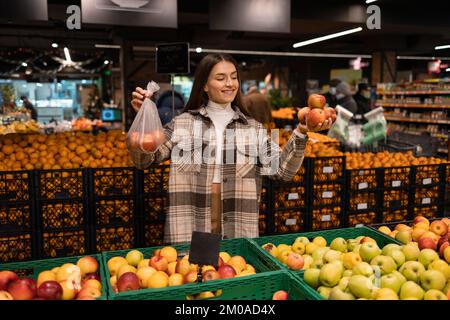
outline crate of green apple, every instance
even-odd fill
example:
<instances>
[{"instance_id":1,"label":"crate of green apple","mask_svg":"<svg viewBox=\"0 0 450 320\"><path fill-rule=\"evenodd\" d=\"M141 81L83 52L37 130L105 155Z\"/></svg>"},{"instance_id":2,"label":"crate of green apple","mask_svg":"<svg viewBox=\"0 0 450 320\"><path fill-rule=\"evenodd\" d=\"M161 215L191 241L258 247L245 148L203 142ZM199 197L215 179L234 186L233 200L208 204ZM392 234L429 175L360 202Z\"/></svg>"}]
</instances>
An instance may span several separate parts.
<instances>
[{"instance_id":1,"label":"crate of green apple","mask_svg":"<svg viewBox=\"0 0 450 320\"><path fill-rule=\"evenodd\" d=\"M106 300L107 296L106 290L105 275L103 274L102 257L99 253L95 255L59 258L12 263L0 264L0 300Z\"/></svg>"},{"instance_id":2,"label":"crate of green apple","mask_svg":"<svg viewBox=\"0 0 450 320\"><path fill-rule=\"evenodd\" d=\"M268 272L280 269L278 265L270 259L258 248L253 245L249 240L242 238L222 240L217 265L199 266L189 261L189 243L170 246L144 248L104 252L103 257L105 272L108 278L108 299L175 299L214 298L222 295L221 287L226 285L230 280L255 277L260 273ZM219 289L214 291L205 289L211 284ZM202 276L202 281L198 283L198 276L199 270Z\"/></svg>"}]
</instances>

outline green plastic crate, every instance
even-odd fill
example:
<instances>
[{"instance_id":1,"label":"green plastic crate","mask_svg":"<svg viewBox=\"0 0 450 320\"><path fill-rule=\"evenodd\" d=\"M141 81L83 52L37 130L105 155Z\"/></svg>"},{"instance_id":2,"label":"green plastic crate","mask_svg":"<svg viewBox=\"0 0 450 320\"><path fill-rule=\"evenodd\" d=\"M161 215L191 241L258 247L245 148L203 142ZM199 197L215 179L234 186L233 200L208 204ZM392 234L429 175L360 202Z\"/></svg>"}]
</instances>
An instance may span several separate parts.
<instances>
[{"instance_id":1,"label":"green plastic crate","mask_svg":"<svg viewBox=\"0 0 450 320\"><path fill-rule=\"evenodd\" d=\"M109 281L107 281L108 291L108 299L113 300L184 300L190 295L202 292L209 291L236 286L239 289L241 281L250 281L249 286L253 280L260 279L261 274L257 274L231 279L216 280L200 284L196 283L184 284L180 286L175 286L156 289L143 289L125 292L116 293L113 291ZM250 241L244 238L234 238L236 239L222 240L220 250L228 252L231 255L239 255L244 257L247 262L253 266L258 273L276 274L272 271L279 271L280 267L277 263L270 259ZM115 251L103 252L103 265L105 269L105 273L109 279L110 275L107 267L107 263L110 258L117 256L125 257L130 250L119 250ZM190 243L171 246L177 250L179 257L189 253ZM150 258L155 250L162 248L164 246L157 246L159 247L141 248L136 249L144 253L144 258ZM247 291L242 293L238 299L244 299L244 295L254 299L259 297L257 292L252 293L253 287ZM239 296L237 293L231 294L224 293L219 299L231 299L232 296Z\"/></svg>"},{"instance_id":2,"label":"green plastic crate","mask_svg":"<svg viewBox=\"0 0 450 320\"><path fill-rule=\"evenodd\" d=\"M0 270L8 270L12 271L16 273L21 277L26 276L32 278L36 280L40 272L47 270L50 270L56 267L59 267L66 263L76 263L82 256L75 256L69 257L48 259L29 261L23 262L19 262L0 264ZM99 267L98 272L101 279L102 288L101 291L102 295L96 299L99 300L107 300L107 282L108 284L107 278L104 272L103 262L101 254L94 254L89 256L93 256L99 263Z\"/></svg>"},{"instance_id":3,"label":"green plastic crate","mask_svg":"<svg viewBox=\"0 0 450 320\"><path fill-rule=\"evenodd\" d=\"M271 255L260 246L270 242L277 246L283 243L290 245L294 242L297 237L304 236L311 240L315 237L320 236L325 237L328 246L334 238L341 237L348 240L360 236L368 236L374 239L380 248L381 248L390 243L395 243L401 245L402 243L378 231L366 226L360 226L362 227L357 227L325 230L312 232L268 236L250 239L268 258L278 264L278 266L284 270L287 270L296 277L304 284L303 278L304 270L293 271L288 268ZM310 299L322 300L323 299L317 291L310 287L305 282L306 290L305 294L309 300Z\"/></svg>"}]
</instances>

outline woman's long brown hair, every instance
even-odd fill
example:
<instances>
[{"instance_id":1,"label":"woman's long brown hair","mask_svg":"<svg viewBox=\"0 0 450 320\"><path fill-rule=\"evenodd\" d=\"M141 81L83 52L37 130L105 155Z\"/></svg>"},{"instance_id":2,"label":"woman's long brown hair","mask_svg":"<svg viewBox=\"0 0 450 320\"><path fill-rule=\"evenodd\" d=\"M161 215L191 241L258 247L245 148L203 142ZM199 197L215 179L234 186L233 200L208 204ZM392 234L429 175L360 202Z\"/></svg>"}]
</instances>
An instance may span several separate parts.
<instances>
[{"instance_id":1,"label":"woman's long brown hair","mask_svg":"<svg viewBox=\"0 0 450 320\"><path fill-rule=\"evenodd\" d=\"M222 61L226 61L232 63L235 67L237 71L237 78L240 85L240 76L237 62L228 54L215 53L213 54L209 54L202 59L198 65L195 72L193 85L189 99L184 109L184 112L197 109L203 105L207 105L208 101L208 97L204 89L204 87L208 80L211 71L216 64ZM237 106L244 115L249 116L249 114L242 99L240 87L239 87L235 98L231 104Z\"/></svg>"}]
</instances>

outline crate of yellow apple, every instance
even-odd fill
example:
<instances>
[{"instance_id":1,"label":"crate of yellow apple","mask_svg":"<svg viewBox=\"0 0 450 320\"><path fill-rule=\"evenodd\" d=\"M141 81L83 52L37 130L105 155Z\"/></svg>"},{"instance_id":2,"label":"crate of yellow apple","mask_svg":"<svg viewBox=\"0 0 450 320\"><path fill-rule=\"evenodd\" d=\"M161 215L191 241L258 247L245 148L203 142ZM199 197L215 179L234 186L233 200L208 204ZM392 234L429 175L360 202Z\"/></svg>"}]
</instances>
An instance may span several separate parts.
<instances>
[{"instance_id":1,"label":"crate of yellow apple","mask_svg":"<svg viewBox=\"0 0 450 320\"><path fill-rule=\"evenodd\" d=\"M83 256L51 259L12 263L0 264L0 300L106 300L107 296L104 269L102 265L102 258L100 254L89 256Z\"/></svg>"},{"instance_id":2,"label":"crate of yellow apple","mask_svg":"<svg viewBox=\"0 0 450 320\"><path fill-rule=\"evenodd\" d=\"M189 261L189 250L190 244L183 244L171 246L104 252L103 257L107 275L109 279L108 287L109 299L181 299L210 298L220 296L222 287L231 279L253 276L259 273L279 270L278 266L269 259L247 239L240 238L221 241L221 251L216 265L199 266ZM218 289L213 291L201 289L206 288L210 282ZM198 272L202 274L202 282L198 282ZM176 287L181 290L172 291ZM199 298L198 293L207 292L202 294Z\"/></svg>"}]
</instances>

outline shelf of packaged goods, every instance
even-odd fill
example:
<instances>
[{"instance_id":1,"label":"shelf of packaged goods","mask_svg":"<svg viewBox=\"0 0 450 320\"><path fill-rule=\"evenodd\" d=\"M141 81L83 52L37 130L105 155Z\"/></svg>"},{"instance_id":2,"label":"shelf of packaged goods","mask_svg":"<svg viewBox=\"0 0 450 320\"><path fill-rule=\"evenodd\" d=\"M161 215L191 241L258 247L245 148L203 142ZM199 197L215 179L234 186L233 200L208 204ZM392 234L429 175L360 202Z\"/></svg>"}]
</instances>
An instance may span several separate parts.
<instances>
[{"instance_id":1,"label":"shelf of packaged goods","mask_svg":"<svg viewBox=\"0 0 450 320\"><path fill-rule=\"evenodd\" d=\"M416 95L433 94L442 94L444 95L449 94L450 96L450 90L419 90L405 91L401 90L399 91L377 91L377 94L380 95L411 95L418 94Z\"/></svg>"},{"instance_id":2,"label":"shelf of packaged goods","mask_svg":"<svg viewBox=\"0 0 450 320\"><path fill-rule=\"evenodd\" d=\"M448 135L442 134L431 134L432 137L436 137L436 138L448 140Z\"/></svg>"},{"instance_id":3,"label":"shelf of packaged goods","mask_svg":"<svg viewBox=\"0 0 450 320\"><path fill-rule=\"evenodd\" d=\"M443 153L447 154L448 153L448 149L443 148L439 148L438 151L438 153Z\"/></svg>"},{"instance_id":4,"label":"shelf of packaged goods","mask_svg":"<svg viewBox=\"0 0 450 320\"><path fill-rule=\"evenodd\" d=\"M377 107L378 106L385 107L406 108L418 108L439 109L450 109L450 105L444 104L423 104L417 103L419 104L411 103L394 103L376 102Z\"/></svg>"},{"instance_id":5,"label":"shelf of packaged goods","mask_svg":"<svg viewBox=\"0 0 450 320\"><path fill-rule=\"evenodd\" d=\"M412 118L398 117L387 115L385 115L385 119L389 121L411 122L423 123L432 124L441 124L450 125L450 120L446 120L428 119L416 119Z\"/></svg>"}]
</instances>

